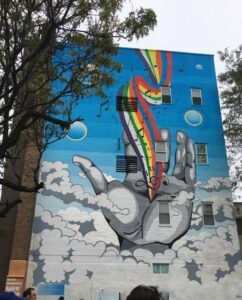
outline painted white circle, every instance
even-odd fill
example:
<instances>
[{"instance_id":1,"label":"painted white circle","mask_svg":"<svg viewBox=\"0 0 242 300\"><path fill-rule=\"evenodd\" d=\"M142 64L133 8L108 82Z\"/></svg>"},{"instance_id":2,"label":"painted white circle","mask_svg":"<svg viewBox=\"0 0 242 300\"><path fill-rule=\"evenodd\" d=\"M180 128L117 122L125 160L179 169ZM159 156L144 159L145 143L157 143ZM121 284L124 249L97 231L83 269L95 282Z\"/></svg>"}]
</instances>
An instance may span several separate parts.
<instances>
[{"instance_id":1,"label":"painted white circle","mask_svg":"<svg viewBox=\"0 0 242 300\"><path fill-rule=\"evenodd\" d=\"M191 126L199 126L201 125L203 121L203 117L202 117L201 113L195 110L190 110L186 112L184 118L187 124L189 124Z\"/></svg>"},{"instance_id":2,"label":"painted white circle","mask_svg":"<svg viewBox=\"0 0 242 300\"><path fill-rule=\"evenodd\" d=\"M200 71L203 70L203 66L200 64L196 64L195 68Z\"/></svg>"},{"instance_id":3,"label":"painted white circle","mask_svg":"<svg viewBox=\"0 0 242 300\"><path fill-rule=\"evenodd\" d=\"M73 141L80 141L82 140L86 137L87 133L87 129L86 125L83 122L77 121L73 123L70 128L67 132L67 138Z\"/></svg>"}]
</instances>

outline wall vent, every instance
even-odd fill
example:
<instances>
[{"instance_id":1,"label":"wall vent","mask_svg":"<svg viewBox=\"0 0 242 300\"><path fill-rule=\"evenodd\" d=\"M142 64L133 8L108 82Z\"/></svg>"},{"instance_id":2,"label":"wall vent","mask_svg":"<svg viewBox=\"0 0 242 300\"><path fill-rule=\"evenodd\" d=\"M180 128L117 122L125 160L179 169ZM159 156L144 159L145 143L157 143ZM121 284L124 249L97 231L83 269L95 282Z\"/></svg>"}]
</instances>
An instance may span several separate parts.
<instances>
[{"instance_id":1,"label":"wall vent","mask_svg":"<svg viewBox=\"0 0 242 300\"><path fill-rule=\"evenodd\" d=\"M116 172L136 173L137 173L137 157L135 156L117 156L116 159Z\"/></svg>"},{"instance_id":2,"label":"wall vent","mask_svg":"<svg viewBox=\"0 0 242 300\"><path fill-rule=\"evenodd\" d=\"M116 110L119 111L137 112L138 108L137 103L137 98L135 97L131 97L117 96L116 99Z\"/></svg>"}]
</instances>

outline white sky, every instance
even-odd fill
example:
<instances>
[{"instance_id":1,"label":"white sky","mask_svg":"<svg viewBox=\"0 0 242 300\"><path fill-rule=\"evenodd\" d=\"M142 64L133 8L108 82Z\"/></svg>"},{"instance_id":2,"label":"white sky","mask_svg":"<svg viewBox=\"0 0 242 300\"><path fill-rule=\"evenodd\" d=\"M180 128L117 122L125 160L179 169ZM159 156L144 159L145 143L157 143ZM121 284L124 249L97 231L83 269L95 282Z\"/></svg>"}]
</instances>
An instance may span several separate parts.
<instances>
[{"instance_id":1,"label":"white sky","mask_svg":"<svg viewBox=\"0 0 242 300\"><path fill-rule=\"evenodd\" d=\"M120 46L126 47L143 48L200 53L215 54L215 66L217 74L224 71L224 66L218 58L217 51L223 50L227 47L232 50L238 47L242 42L242 0L127 0L127 4L124 9L126 12L141 6L145 8L152 8L155 12L157 16L157 26L148 36L138 41L126 42L128 41L121 41ZM242 187L237 189L234 195L234 201L238 200L237 195L242 194Z\"/></svg>"},{"instance_id":2,"label":"white sky","mask_svg":"<svg viewBox=\"0 0 242 300\"><path fill-rule=\"evenodd\" d=\"M239 44L242 44L242 0L127 0L127 6L124 8L129 10L141 6L145 8L151 7L156 13L158 23L154 31L147 37L141 40L132 42L122 41L119 46L127 47L144 48L179 51L214 54L217 74L224 69L218 58L217 51L229 47L230 49L237 48Z\"/></svg>"}]
</instances>

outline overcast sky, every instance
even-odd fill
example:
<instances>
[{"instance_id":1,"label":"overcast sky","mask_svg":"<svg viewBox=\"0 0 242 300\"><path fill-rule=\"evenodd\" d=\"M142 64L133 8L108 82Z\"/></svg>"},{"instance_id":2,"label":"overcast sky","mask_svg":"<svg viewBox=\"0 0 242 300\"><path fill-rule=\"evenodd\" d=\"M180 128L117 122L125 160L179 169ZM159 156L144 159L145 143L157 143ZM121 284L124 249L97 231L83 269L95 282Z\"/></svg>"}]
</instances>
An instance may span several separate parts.
<instances>
[{"instance_id":1,"label":"overcast sky","mask_svg":"<svg viewBox=\"0 0 242 300\"><path fill-rule=\"evenodd\" d=\"M235 48L242 43L242 0L128 0L125 9L131 9L139 6L152 8L156 13L158 23L154 31L147 37L141 40L132 42L122 41L120 46L168 50L201 53L215 54L216 73L223 71L223 67L219 61L217 54L217 50L223 50L226 46L231 49Z\"/></svg>"},{"instance_id":2,"label":"overcast sky","mask_svg":"<svg viewBox=\"0 0 242 300\"><path fill-rule=\"evenodd\" d=\"M150 33L147 37L138 41L127 42L122 40L119 46L139 48L167 50L211 54L215 54L215 63L216 73L218 74L224 70L224 66L220 61L218 57L217 52L226 48L233 49L237 48L239 44L242 44L242 0L127 0L127 4L124 10L127 11L140 6L146 8L150 7L154 10L157 16L157 25L154 31ZM234 200L240 201L236 196L241 194L242 187L236 191Z\"/></svg>"}]
</instances>

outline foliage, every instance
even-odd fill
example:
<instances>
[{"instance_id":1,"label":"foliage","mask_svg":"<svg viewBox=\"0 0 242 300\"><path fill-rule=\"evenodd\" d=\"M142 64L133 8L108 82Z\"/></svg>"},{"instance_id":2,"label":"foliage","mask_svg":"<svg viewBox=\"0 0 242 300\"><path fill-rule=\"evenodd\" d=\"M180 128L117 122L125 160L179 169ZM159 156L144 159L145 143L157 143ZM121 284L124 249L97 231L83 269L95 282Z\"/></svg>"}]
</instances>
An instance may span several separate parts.
<instances>
[{"instance_id":1,"label":"foliage","mask_svg":"<svg viewBox=\"0 0 242 300\"><path fill-rule=\"evenodd\" d=\"M0 184L17 191L35 192L44 186L38 182L38 172L40 159L43 152L49 144L63 137L67 128L76 120L71 120L71 112L73 108L82 98L91 95L105 96L105 88L113 83L113 74L120 71L122 67L112 59L118 50L118 43L121 38L129 40L147 35L154 27L156 23L155 13L150 9L141 8L130 12L121 20L120 12L127 0L0 0L0 7L0 149L0 168L7 170L0 177ZM26 166L21 159L25 155L38 152L37 158ZM58 90L50 90L50 84L53 80L59 84ZM28 166L27 178L23 180L22 173ZM53 60L54 54L61 59ZM44 139L39 138L44 134ZM47 129L44 124L48 124ZM63 55L68 52L67 56Z\"/></svg>"},{"instance_id":2,"label":"foliage","mask_svg":"<svg viewBox=\"0 0 242 300\"><path fill-rule=\"evenodd\" d=\"M229 164L230 165L232 180L232 186L236 196L240 199L241 198L242 178L242 108L242 44L238 48L238 49L230 51L226 48L224 51L220 51L219 54L221 61L225 63L225 72L219 75L219 79L222 84L221 101L222 99L222 109L224 113L224 120L223 122L225 135L227 143Z\"/></svg>"}]
</instances>

